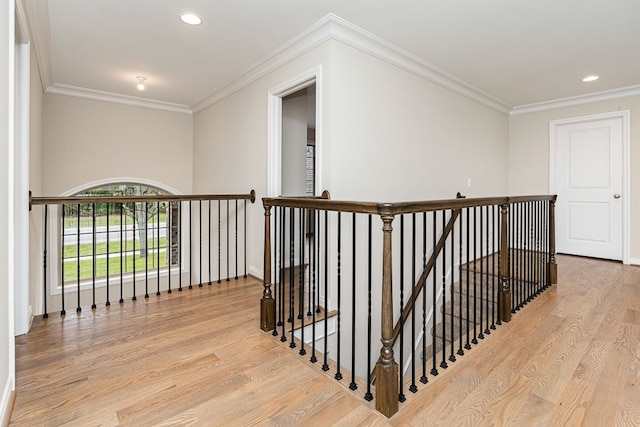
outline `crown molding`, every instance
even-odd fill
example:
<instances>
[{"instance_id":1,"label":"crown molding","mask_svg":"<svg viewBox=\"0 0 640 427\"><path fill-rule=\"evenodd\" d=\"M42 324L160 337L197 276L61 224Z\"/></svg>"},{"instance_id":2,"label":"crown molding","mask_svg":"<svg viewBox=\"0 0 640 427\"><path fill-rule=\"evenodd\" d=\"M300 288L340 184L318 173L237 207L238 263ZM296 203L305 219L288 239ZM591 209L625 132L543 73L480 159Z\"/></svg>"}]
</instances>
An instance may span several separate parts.
<instances>
[{"instance_id":1,"label":"crown molding","mask_svg":"<svg viewBox=\"0 0 640 427\"><path fill-rule=\"evenodd\" d=\"M30 40L34 49L39 71L43 92L54 83L52 73L53 68L52 63L50 26L49 19L49 2L40 0L21 0L24 11L31 36Z\"/></svg>"},{"instance_id":2,"label":"crown molding","mask_svg":"<svg viewBox=\"0 0 640 427\"><path fill-rule=\"evenodd\" d=\"M561 108L574 106L617 99L635 96L640 96L640 85L619 88L564 98L519 106L514 107L510 114L515 115L531 113Z\"/></svg>"},{"instance_id":3,"label":"crown molding","mask_svg":"<svg viewBox=\"0 0 640 427\"><path fill-rule=\"evenodd\" d=\"M511 106L500 100L452 75L349 22L333 14L328 14L310 27L269 54L256 63L242 76L212 95L199 102L192 107L194 113L204 110L239 90L245 87L285 64L297 58L329 40L336 40L391 64L440 86L480 103L506 115L511 112Z\"/></svg>"},{"instance_id":4,"label":"crown molding","mask_svg":"<svg viewBox=\"0 0 640 427\"><path fill-rule=\"evenodd\" d=\"M265 76L276 69L304 54L327 41L332 37L328 26L334 15L330 14L324 17L311 26L270 53L252 65L247 72L226 86L194 105L192 109L195 114L211 106Z\"/></svg>"},{"instance_id":5,"label":"crown molding","mask_svg":"<svg viewBox=\"0 0 640 427\"><path fill-rule=\"evenodd\" d=\"M192 114L192 110L186 105L162 101L154 100L138 97L97 90L56 83L48 87L45 92L52 94L76 97L99 101L115 103L139 107L149 108L186 114Z\"/></svg>"}]
</instances>

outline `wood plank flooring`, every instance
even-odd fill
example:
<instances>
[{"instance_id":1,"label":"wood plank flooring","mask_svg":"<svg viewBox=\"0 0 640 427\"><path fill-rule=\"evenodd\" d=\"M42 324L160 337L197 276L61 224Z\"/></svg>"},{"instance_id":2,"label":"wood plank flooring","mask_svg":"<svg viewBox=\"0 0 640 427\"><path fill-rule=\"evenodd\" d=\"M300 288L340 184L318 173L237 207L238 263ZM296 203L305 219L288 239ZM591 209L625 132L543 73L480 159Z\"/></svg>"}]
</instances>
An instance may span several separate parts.
<instances>
[{"instance_id":1,"label":"wood plank flooring","mask_svg":"<svg viewBox=\"0 0 640 427\"><path fill-rule=\"evenodd\" d=\"M401 425L610 426L640 426L640 267L576 257L559 256L559 282L519 311L510 323L502 326L414 394L407 393L407 402L400 405L400 412L389 420L376 412L372 405L346 388L350 380L336 381L279 340L259 330L259 299L263 288L257 280L250 279L227 282L112 306L45 320L37 318L29 334L16 338L17 393L10 426L44 426L127 425L136 426L211 425L230 426L257 425Z\"/></svg>"}]
</instances>

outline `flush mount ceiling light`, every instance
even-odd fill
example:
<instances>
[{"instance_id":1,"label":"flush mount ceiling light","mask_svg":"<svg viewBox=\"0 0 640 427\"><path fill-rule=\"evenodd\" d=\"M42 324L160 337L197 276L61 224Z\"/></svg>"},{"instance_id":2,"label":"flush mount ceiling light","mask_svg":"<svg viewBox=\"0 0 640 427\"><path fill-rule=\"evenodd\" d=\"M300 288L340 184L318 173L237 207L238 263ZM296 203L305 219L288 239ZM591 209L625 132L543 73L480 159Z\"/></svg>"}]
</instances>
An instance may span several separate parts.
<instances>
[{"instance_id":1,"label":"flush mount ceiling light","mask_svg":"<svg viewBox=\"0 0 640 427\"><path fill-rule=\"evenodd\" d=\"M588 76L583 78L582 81L585 82L591 82L595 81L599 79L599 76L597 75L590 75Z\"/></svg>"},{"instance_id":2,"label":"flush mount ceiling light","mask_svg":"<svg viewBox=\"0 0 640 427\"><path fill-rule=\"evenodd\" d=\"M138 81L137 88L139 91L143 91L145 88L144 82L146 79L145 77L141 76L137 76L136 78Z\"/></svg>"},{"instance_id":3,"label":"flush mount ceiling light","mask_svg":"<svg viewBox=\"0 0 640 427\"><path fill-rule=\"evenodd\" d=\"M191 13L185 12L187 13L182 13L180 16L180 20L184 23L190 25L199 25L202 23L202 19L198 16L192 13Z\"/></svg>"}]
</instances>

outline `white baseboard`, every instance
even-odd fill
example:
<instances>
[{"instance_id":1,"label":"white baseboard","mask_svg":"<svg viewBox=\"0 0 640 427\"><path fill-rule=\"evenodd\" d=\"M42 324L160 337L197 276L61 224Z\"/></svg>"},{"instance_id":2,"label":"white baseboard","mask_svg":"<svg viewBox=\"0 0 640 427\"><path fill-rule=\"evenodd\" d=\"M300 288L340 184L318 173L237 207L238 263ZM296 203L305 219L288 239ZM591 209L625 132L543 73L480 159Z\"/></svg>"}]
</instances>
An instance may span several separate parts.
<instances>
[{"instance_id":1,"label":"white baseboard","mask_svg":"<svg viewBox=\"0 0 640 427\"><path fill-rule=\"evenodd\" d=\"M629 258L628 261L630 265L640 265L640 258Z\"/></svg>"},{"instance_id":2,"label":"white baseboard","mask_svg":"<svg viewBox=\"0 0 640 427\"><path fill-rule=\"evenodd\" d=\"M248 274L249 274L259 279L263 279L264 277L264 271L251 266L249 266L248 270Z\"/></svg>"},{"instance_id":3,"label":"white baseboard","mask_svg":"<svg viewBox=\"0 0 640 427\"><path fill-rule=\"evenodd\" d=\"M13 398L14 390L14 377L10 376L7 381L3 390L2 396L0 402L0 426L8 425L11 414Z\"/></svg>"}]
</instances>

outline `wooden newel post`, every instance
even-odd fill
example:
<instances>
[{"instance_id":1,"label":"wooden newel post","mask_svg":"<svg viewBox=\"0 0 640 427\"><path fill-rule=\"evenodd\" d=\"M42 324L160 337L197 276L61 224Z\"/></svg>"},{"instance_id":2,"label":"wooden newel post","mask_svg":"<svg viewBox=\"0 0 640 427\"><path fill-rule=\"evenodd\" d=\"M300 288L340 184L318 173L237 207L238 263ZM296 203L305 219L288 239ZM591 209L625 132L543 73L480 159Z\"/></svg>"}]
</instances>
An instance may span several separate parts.
<instances>
[{"instance_id":1,"label":"wooden newel post","mask_svg":"<svg viewBox=\"0 0 640 427\"><path fill-rule=\"evenodd\" d=\"M555 214L555 206L557 195L554 195L552 200L550 201L549 216L549 248L550 256L548 269L549 273L549 280L550 284L557 284L557 268L556 257Z\"/></svg>"},{"instance_id":2,"label":"wooden newel post","mask_svg":"<svg viewBox=\"0 0 640 427\"><path fill-rule=\"evenodd\" d=\"M270 236L271 238L270 226L271 222L270 217L270 206L264 206L265 210L265 224L264 229L265 233L264 238L264 271L263 286L264 284L263 296L260 302L260 311L261 315L260 320L261 329L264 331L270 331L275 329L275 301L272 294L271 287L271 245Z\"/></svg>"},{"instance_id":3,"label":"wooden newel post","mask_svg":"<svg viewBox=\"0 0 640 427\"><path fill-rule=\"evenodd\" d=\"M389 418L398 411L399 387L398 365L394 359L393 344L393 314L392 269L392 222L395 216L391 213L382 213L381 217L383 221L383 262L381 327L381 336L382 348L380 352L380 357L376 365L376 386L375 405L377 410Z\"/></svg>"},{"instance_id":4,"label":"wooden newel post","mask_svg":"<svg viewBox=\"0 0 640 427\"><path fill-rule=\"evenodd\" d=\"M509 282L509 250L508 221L509 201L507 198L501 207L501 222L500 245L500 287L499 291L500 313L500 320L508 323L511 319L511 294Z\"/></svg>"}]
</instances>

